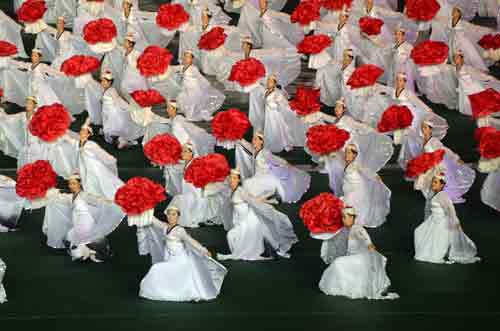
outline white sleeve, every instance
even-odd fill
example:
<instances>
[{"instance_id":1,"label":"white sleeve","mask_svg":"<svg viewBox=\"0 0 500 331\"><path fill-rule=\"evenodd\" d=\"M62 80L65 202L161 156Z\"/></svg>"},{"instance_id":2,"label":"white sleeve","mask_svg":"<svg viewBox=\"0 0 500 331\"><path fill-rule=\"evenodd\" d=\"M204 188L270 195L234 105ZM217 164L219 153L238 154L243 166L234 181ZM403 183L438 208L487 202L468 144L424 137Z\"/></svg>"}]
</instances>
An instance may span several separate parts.
<instances>
[{"instance_id":1,"label":"white sleeve","mask_svg":"<svg viewBox=\"0 0 500 331\"><path fill-rule=\"evenodd\" d=\"M359 239L363 241L366 245L367 246L373 245L373 244L369 235L367 232L364 227L360 226L354 229L355 232L354 233L357 237Z\"/></svg>"},{"instance_id":2,"label":"white sleeve","mask_svg":"<svg viewBox=\"0 0 500 331\"><path fill-rule=\"evenodd\" d=\"M196 240L189 235L184 228L179 228L175 231L178 231L178 234L181 239L181 240L185 242L198 251L203 254L208 254L208 250Z\"/></svg>"}]
</instances>

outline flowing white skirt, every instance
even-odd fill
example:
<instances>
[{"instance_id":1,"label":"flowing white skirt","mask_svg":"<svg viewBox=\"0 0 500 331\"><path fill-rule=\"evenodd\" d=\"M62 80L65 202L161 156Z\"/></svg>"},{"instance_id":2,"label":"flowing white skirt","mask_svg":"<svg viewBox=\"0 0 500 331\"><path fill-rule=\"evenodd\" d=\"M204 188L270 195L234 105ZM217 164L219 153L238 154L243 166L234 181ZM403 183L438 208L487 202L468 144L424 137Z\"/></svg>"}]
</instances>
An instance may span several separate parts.
<instances>
[{"instance_id":1,"label":"flowing white skirt","mask_svg":"<svg viewBox=\"0 0 500 331\"><path fill-rule=\"evenodd\" d=\"M483 184L481 191L481 201L485 204L498 211L500 211L500 171L497 171L490 173Z\"/></svg>"},{"instance_id":2,"label":"flowing white skirt","mask_svg":"<svg viewBox=\"0 0 500 331\"><path fill-rule=\"evenodd\" d=\"M0 177L0 228L4 227L11 228L15 228L17 224L23 210L24 204L24 199L20 198L16 193L15 188L15 181L4 182Z\"/></svg>"},{"instance_id":3,"label":"flowing white skirt","mask_svg":"<svg viewBox=\"0 0 500 331\"><path fill-rule=\"evenodd\" d=\"M3 281L6 270L6 264L2 261L4 260L0 259L0 304L6 302L7 302L7 297L5 289L3 285Z\"/></svg>"}]
</instances>

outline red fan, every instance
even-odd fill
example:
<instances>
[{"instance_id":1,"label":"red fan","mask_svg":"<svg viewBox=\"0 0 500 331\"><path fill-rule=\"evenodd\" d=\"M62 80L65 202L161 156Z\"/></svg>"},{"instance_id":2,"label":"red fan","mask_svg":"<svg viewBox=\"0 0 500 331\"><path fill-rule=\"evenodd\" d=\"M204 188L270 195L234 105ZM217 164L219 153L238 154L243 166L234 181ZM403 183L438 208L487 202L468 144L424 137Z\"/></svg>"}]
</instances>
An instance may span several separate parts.
<instances>
[{"instance_id":1,"label":"red fan","mask_svg":"<svg viewBox=\"0 0 500 331\"><path fill-rule=\"evenodd\" d=\"M474 139L479 143L484 135L494 133L497 131L494 127L488 126L484 127L480 127L475 130L474 135Z\"/></svg>"},{"instance_id":2,"label":"red fan","mask_svg":"<svg viewBox=\"0 0 500 331\"><path fill-rule=\"evenodd\" d=\"M114 23L111 19L105 18L101 18L89 22L84 26L83 33L83 37L86 42L91 45L94 45L98 43L108 43L113 41L113 39L117 37L117 31L116 27Z\"/></svg>"},{"instance_id":3,"label":"red fan","mask_svg":"<svg viewBox=\"0 0 500 331\"><path fill-rule=\"evenodd\" d=\"M201 157L195 158L190 164L186 170L184 175L184 179L198 188L203 188L210 183L223 182L230 172L230 168L226 158L221 154L213 153Z\"/></svg>"},{"instance_id":4,"label":"red fan","mask_svg":"<svg viewBox=\"0 0 500 331\"><path fill-rule=\"evenodd\" d=\"M76 55L71 57L62 63L61 67L61 71L65 73L65 75L75 77L79 76L96 71L100 67L100 62L96 57L80 55Z\"/></svg>"},{"instance_id":5,"label":"red fan","mask_svg":"<svg viewBox=\"0 0 500 331\"><path fill-rule=\"evenodd\" d=\"M335 233L343 227L342 216L342 211L344 207L344 202L331 193L322 193L317 196L305 202L300 209L299 215L310 232L315 234L328 232L329 233Z\"/></svg>"},{"instance_id":6,"label":"red fan","mask_svg":"<svg viewBox=\"0 0 500 331\"><path fill-rule=\"evenodd\" d=\"M266 75L266 70L263 64L258 59L250 57L250 58L238 61L233 66L228 80L231 81L237 82L240 86L245 87L252 85L256 83L262 78Z\"/></svg>"},{"instance_id":7,"label":"red fan","mask_svg":"<svg viewBox=\"0 0 500 331\"><path fill-rule=\"evenodd\" d=\"M500 158L500 131L493 128L488 129L490 130L484 131L481 137L479 145L479 151L482 158L487 159L493 159Z\"/></svg>"},{"instance_id":8,"label":"red fan","mask_svg":"<svg viewBox=\"0 0 500 331\"><path fill-rule=\"evenodd\" d=\"M491 88L489 88L478 93L472 94L468 96L471 106L472 114L475 119L487 116L500 111L500 93L495 90Z\"/></svg>"},{"instance_id":9,"label":"red fan","mask_svg":"<svg viewBox=\"0 0 500 331\"><path fill-rule=\"evenodd\" d=\"M209 31L201 36L198 43L198 47L203 50L214 50L218 48L224 44L227 36L224 32L224 29L221 27L214 27Z\"/></svg>"},{"instance_id":10,"label":"red fan","mask_svg":"<svg viewBox=\"0 0 500 331\"><path fill-rule=\"evenodd\" d=\"M329 10L335 11L339 11L343 9L344 6L347 6L345 7L350 8L352 4L352 0L322 0L322 2L321 2L323 7Z\"/></svg>"},{"instance_id":11,"label":"red fan","mask_svg":"<svg viewBox=\"0 0 500 331\"><path fill-rule=\"evenodd\" d=\"M350 138L350 135L348 131L341 129L336 126L332 124L325 124L323 125L318 125L311 127L308 131L306 135L307 141L307 146L310 151L317 154L322 155L326 155L337 151L341 149Z\"/></svg>"},{"instance_id":12,"label":"red fan","mask_svg":"<svg viewBox=\"0 0 500 331\"><path fill-rule=\"evenodd\" d=\"M157 12L156 21L157 25L168 30L175 30L182 26L183 24L187 23L189 19L189 15L181 4L172 4L168 3L160 6Z\"/></svg>"},{"instance_id":13,"label":"red fan","mask_svg":"<svg viewBox=\"0 0 500 331\"><path fill-rule=\"evenodd\" d=\"M319 101L320 95L320 89L313 88L309 87L299 86L298 85L296 93L295 98L289 102L291 109L295 111L299 116L304 116L320 111L321 105Z\"/></svg>"},{"instance_id":14,"label":"red fan","mask_svg":"<svg viewBox=\"0 0 500 331\"><path fill-rule=\"evenodd\" d=\"M156 136L145 144L144 149L144 154L149 160L155 164L160 166L177 164L180 161L182 152L182 147L180 143L174 136L167 134L161 134Z\"/></svg>"},{"instance_id":15,"label":"red fan","mask_svg":"<svg viewBox=\"0 0 500 331\"><path fill-rule=\"evenodd\" d=\"M496 47L495 36L492 34L485 34L478 42L478 43L483 49L488 50L492 49L496 49Z\"/></svg>"},{"instance_id":16,"label":"red fan","mask_svg":"<svg viewBox=\"0 0 500 331\"><path fill-rule=\"evenodd\" d=\"M16 54L17 54L18 50L16 45L6 41L2 40L0 40L0 57L3 57L12 56Z\"/></svg>"},{"instance_id":17,"label":"red fan","mask_svg":"<svg viewBox=\"0 0 500 331\"><path fill-rule=\"evenodd\" d=\"M165 99L157 90L153 89L148 89L150 90L138 90L131 93L131 95L135 102L142 107L151 107L155 105L163 104L167 101Z\"/></svg>"},{"instance_id":18,"label":"red fan","mask_svg":"<svg viewBox=\"0 0 500 331\"><path fill-rule=\"evenodd\" d=\"M19 20L23 22L30 23L34 23L39 20L43 18L44 15L47 10L46 2L42 0L26 0L19 8L16 13Z\"/></svg>"},{"instance_id":19,"label":"red fan","mask_svg":"<svg viewBox=\"0 0 500 331\"><path fill-rule=\"evenodd\" d=\"M56 181L57 175L48 161L40 160L33 163L27 164L20 168L17 173L16 192L18 196L31 200L45 197L48 190L56 186Z\"/></svg>"},{"instance_id":20,"label":"red fan","mask_svg":"<svg viewBox=\"0 0 500 331\"><path fill-rule=\"evenodd\" d=\"M379 35L381 32L382 26L384 25L384 21L380 19L366 16L361 18L360 17L359 24L361 31L370 36Z\"/></svg>"},{"instance_id":21,"label":"red fan","mask_svg":"<svg viewBox=\"0 0 500 331\"><path fill-rule=\"evenodd\" d=\"M247 130L251 127L251 125L246 114L235 108L223 111L216 114L212 121L212 133L217 140L222 141L234 141L242 139Z\"/></svg>"},{"instance_id":22,"label":"red fan","mask_svg":"<svg viewBox=\"0 0 500 331\"><path fill-rule=\"evenodd\" d=\"M297 23L302 26L306 26L315 21L320 20L320 10L321 6L319 0L302 0L292 13L289 20L293 23Z\"/></svg>"},{"instance_id":23,"label":"red fan","mask_svg":"<svg viewBox=\"0 0 500 331\"><path fill-rule=\"evenodd\" d=\"M158 184L147 178L143 177L134 177L126 182L126 184L118 189L115 195L115 203L120 206L127 215L139 215L151 209L155 208L155 206L166 199L165 189L162 185Z\"/></svg>"},{"instance_id":24,"label":"red fan","mask_svg":"<svg viewBox=\"0 0 500 331\"><path fill-rule=\"evenodd\" d=\"M304 38L297 46L297 52L304 54L318 54L327 48L332 44L332 40L329 36L322 34L315 34L317 35L312 35L304 37Z\"/></svg>"},{"instance_id":25,"label":"red fan","mask_svg":"<svg viewBox=\"0 0 500 331\"><path fill-rule=\"evenodd\" d=\"M447 44L443 42L437 41L432 41L424 41L415 46L410 55L416 65L422 66L435 65L444 63L448 58L449 49Z\"/></svg>"},{"instance_id":26,"label":"red fan","mask_svg":"<svg viewBox=\"0 0 500 331\"><path fill-rule=\"evenodd\" d=\"M152 45L146 48L143 52L139 57L137 61L137 67L142 76L148 77L160 75L164 74L167 70L173 57L173 55L166 49L159 46Z\"/></svg>"},{"instance_id":27,"label":"red fan","mask_svg":"<svg viewBox=\"0 0 500 331\"><path fill-rule=\"evenodd\" d=\"M405 176L408 178L416 178L441 163L444 157L445 153L446 152L442 149L433 152L427 153L423 153L415 158L408 162L406 171Z\"/></svg>"},{"instance_id":28,"label":"red fan","mask_svg":"<svg viewBox=\"0 0 500 331\"><path fill-rule=\"evenodd\" d=\"M29 124L29 129L32 134L47 142L53 142L65 134L69 128L71 121L69 113L65 107L62 104L56 103L54 104L40 107L34 114Z\"/></svg>"},{"instance_id":29,"label":"red fan","mask_svg":"<svg viewBox=\"0 0 500 331\"><path fill-rule=\"evenodd\" d=\"M375 65L371 64L366 64L364 65L358 66L352 74L347 83L352 89L358 88L367 87L375 84L378 79L383 75L384 71L383 69Z\"/></svg>"},{"instance_id":30,"label":"red fan","mask_svg":"<svg viewBox=\"0 0 500 331\"><path fill-rule=\"evenodd\" d=\"M433 19L441 8L439 4L436 0L406 0L406 13L407 17L413 20L418 21L429 21Z\"/></svg>"},{"instance_id":31,"label":"red fan","mask_svg":"<svg viewBox=\"0 0 500 331\"><path fill-rule=\"evenodd\" d=\"M413 115L408 107L404 106L393 105L384 111L380 120L377 126L378 132L387 132L394 131L407 128L412 124L413 119Z\"/></svg>"}]
</instances>

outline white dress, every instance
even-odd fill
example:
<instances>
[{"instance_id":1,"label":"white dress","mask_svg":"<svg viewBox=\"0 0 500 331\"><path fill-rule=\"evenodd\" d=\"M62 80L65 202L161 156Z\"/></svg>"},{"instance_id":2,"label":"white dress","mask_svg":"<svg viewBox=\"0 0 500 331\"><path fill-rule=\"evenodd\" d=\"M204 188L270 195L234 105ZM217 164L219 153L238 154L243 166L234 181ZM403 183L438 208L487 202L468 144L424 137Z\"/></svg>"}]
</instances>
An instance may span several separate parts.
<instances>
[{"instance_id":1,"label":"white dress","mask_svg":"<svg viewBox=\"0 0 500 331\"><path fill-rule=\"evenodd\" d=\"M415 84L413 74L413 67L410 61L410 55L413 49L413 45L406 41L405 41L399 45L393 44L392 47L386 49L387 59L387 64L385 67L386 70L387 86L394 87L395 83L396 75L400 73L404 73L406 75L407 87L410 91L414 92L415 88Z\"/></svg>"},{"instance_id":2,"label":"white dress","mask_svg":"<svg viewBox=\"0 0 500 331\"><path fill-rule=\"evenodd\" d=\"M227 269L220 264L207 256L207 250L187 233L185 229L179 226L164 230L165 239L164 256L164 261L153 265L141 282L140 287L139 296L150 300L173 301L177 302L186 301L199 301L212 300L216 298L220 292Z\"/></svg>"},{"instance_id":3,"label":"white dress","mask_svg":"<svg viewBox=\"0 0 500 331\"><path fill-rule=\"evenodd\" d=\"M6 269L6 265L2 259L0 259L0 304L7 302L7 297L5 289L3 285L3 280L5 275Z\"/></svg>"},{"instance_id":4,"label":"white dress","mask_svg":"<svg viewBox=\"0 0 500 331\"><path fill-rule=\"evenodd\" d=\"M481 260L476 256L477 252L476 247L459 226L460 223L452 202L446 193L442 191L436 194L427 190L424 194L426 198L425 213L425 221L416 228L415 233L415 259L421 261L435 263L445 263L446 256L449 262L466 263L473 263Z\"/></svg>"},{"instance_id":5,"label":"white dress","mask_svg":"<svg viewBox=\"0 0 500 331\"><path fill-rule=\"evenodd\" d=\"M126 54L124 47L116 47L114 50L106 54L102 63L102 70L111 70L114 80L113 86L123 94L125 98L130 99L129 94L138 90L147 90L148 88L147 80L140 74L137 68L137 60L141 54L134 48L129 54Z\"/></svg>"},{"instance_id":6,"label":"white dress","mask_svg":"<svg viewBox=\"0 0 500 331\"><path fill-rule=\"evenodd\" d=\"M16 187L16 182L12 179L6 176L0 175L0 233L16 227L24 207L24 200L16 194L15 185Z\"/></svg>"},{"instance_id":7,"label":"white dress","mask_svg":"<svg viewBox=\"0 0 500 331\"><path fill-rule=\"evenodd\" d=\"M368 247L372 242L367 232L362 226L355 224L349 229L344 228L341 232L331 239L323 243L322 253L330 250L326 256L322 254L324 259L331 263L330 265L324 272L319 283L320 290L326 294L337 296L345 296L352 299L359 299L363 298L372 299L395 299L399 296L394 293L385 294L391 284L390 280L385 271L387 259L377 251L370 251ZM337 246L337 249L330 248L325 250L326 246ZM341 245L334 241L347 241Z\"/></svg>"},{"instance_id":8,"label":"white dress","mask_svg":"<svg viewBox=\"0 0 500 331\"><path fill-rule=\"evenodd\" d=\"M278 255L282 256L289 257L288 252L294 243L298 241L288 216L276 210L269 204L265 202L258 202L254 196L247 192L244 188L240 186L233 193L231 198L233 209L232 220L233 226L227 234L227 239L231 254L227 255L218 254L218 259L224 260L227 259L252 261L258 260L269 259L262 256L268 244Z\"/></svg>"},{"instance_id":9,"label":"white dress","mask_svg":"<svg viewBox=\"0 0 500 331\"><path fill-rule=\"evenodd\" d=\"M317 22L317 26L315 30L315 34L326 34L334 40L332 45L328 48L328 52L332 57L334 62L342 62L343 56L343 52L347 49L351 49L353 46L350 37L352 33L359 33L359 30L358 30L350 24L346 23L342 27L336 22L328 22L320 21L322 22Z\"/></svg>"},{"instance_id":10,"label":"white dress","mask_svg":"<svg viewBox=\"0 0 500 331\"><path fill-rule=\"evenodd\" d=\"M344 68L342 62L335 62L333 61L317 70L315 80L315 86L320 88L320 98L321 102L329 106L333 107L340 97L345 96L347 89L346 83L356 68L354 59L351 63Z\"/></svg>"},{"instance_id":11,"label":"white dress","mask_svg":"<svg viewBox=\"0 0 500 331\"><path fill-rule=\"evenodd\" d=\"M5 14L1 9L0 12L0 40L4 40L16 45L18 52L17 56L25 58L27 55L25 51L24 44L21 35L21 30L24 28L16 22L11 18Z\"/></svg>"},{"instance_id":12,"label":"white dress","mask_svg":"<svg viewBox=\"0 0 500 331\"><path fill-rule=\"evenodd\" d=\"M489 173L484 182L480 192L481 196L481 201L485 204L498 211L500 211L500 170L496 169L498 170Z\"/></svg>"}]
</instances>

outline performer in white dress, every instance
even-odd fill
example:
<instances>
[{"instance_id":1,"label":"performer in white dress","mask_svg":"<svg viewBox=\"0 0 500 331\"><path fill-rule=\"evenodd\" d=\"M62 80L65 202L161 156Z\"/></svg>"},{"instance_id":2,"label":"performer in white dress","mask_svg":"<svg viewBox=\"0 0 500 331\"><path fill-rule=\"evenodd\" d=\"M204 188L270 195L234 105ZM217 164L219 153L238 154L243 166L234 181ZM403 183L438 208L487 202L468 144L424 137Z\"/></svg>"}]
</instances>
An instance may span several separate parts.
<instances>
[{"instance_id":1,"label":"performer in white dress","mask_svg":"<svg viewBox=\"0 0 500 331\"><path fill-rule=\"evenodd\" d=\"M15 185L16 187L16 182L12 179L6 176L0 175L0 233L5 232L13 231L17 228L19 219L23 210L24 204L24 200L16 194Z\"/></svg>"},{"instance_id":2,"label":"performer in white dress","mask_svg":"<svg viewBox=\"0 0 500 331\"><path fill-rule=\"evenodd\" d=\"M382 255L377 251L365 229L360 225L357 224L357 219L356 210L351 207L345 207L342 212L343 228L329 240L324 241L322 248L322 257L326 263L330 264L323 274L319 283L320 290L326 294L337 296L345 296L352 299L358 299L362 298L373 299L396 299L400 297L395 293L387 293L391 283L386 273L386 268L387 258Z\"/></svg>"},{"instance_id":3,"label":"performer in white dress","mask_svg":"<svg viewBox=\"0 0 500 331\"><path fill-rule=\"evenodd\" d=\"M445 191L446 181L446 177L444 173L440 173L433 177L431 185L425 188L423 192L426 199L425 212L425 221L417 227L415 231L415 259L423 262L440 263L473 263L480 260L477 256L477 249L471 239L469 239L463 231L452 202Z\"/></svg>"},{"instance_id":4,"label":"performer in white dress","mask_svg":"<svg viewBox=\"0 0 500 331\"><path fill-rule=\"evenodd\" d=\"M168 224L156 221L155 225L162 228L165 236L164 261L153 265L141 282L139 296L150 300L173 301L177 302L186 301L203 301L215 299L220 292L224 278L227 272L226 268L211 258L211 253L188 234L184 228L178 223L181 212L177 207L171 206L167 211Z\"/></svg>"},{"instance_id":5,"label":"performer in white dress","mask_svg":"<svg viewBox=\"0 0 500 331\"><path fill-rule=\"evenodd\" d=\"M415 90L415 84L413 76L413 67L410 61L410 54L413 49L413 45L406 40L406 30L399 26L394 33L394 43L391 47L387 49L388 57L388 62L386 68L387 85L391 87L395 86L396 76L400 73L404 73L406 77L406 86L409 91L414 92Z\"/></svg>"},{"instance_id":6,"label":"performer in white dress","mask_svg":"<svg viewBox=\"0 0 500 331\"><path fill-rule=\"evenodd\" d=\"M255 196L251 193L245 190L241 185L240 171L237 169L232 169L230 176L230 184L232 191L232 219L233 227L227 234L227 239L231 254L227 255L217 254L218 259L223 260L227 259L252 261L272 258L275 255L288 258L289 256L288 252L294 243L298 241L297 237L294 232L292 224L286 215L274 209L272 205L275 202L262 197ZM269 253L270 256L264 257L263 253ZM270 252L265 252L268 247Z\"/></svg>"}]
</instances>

